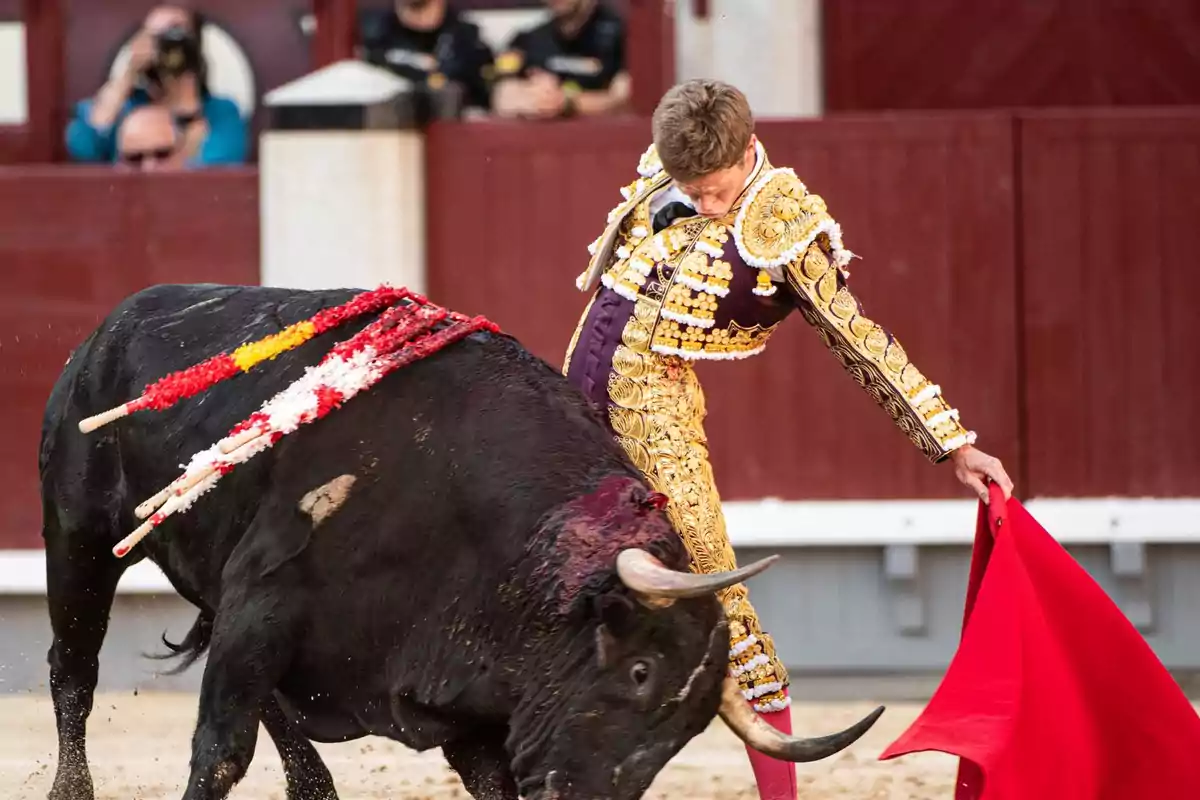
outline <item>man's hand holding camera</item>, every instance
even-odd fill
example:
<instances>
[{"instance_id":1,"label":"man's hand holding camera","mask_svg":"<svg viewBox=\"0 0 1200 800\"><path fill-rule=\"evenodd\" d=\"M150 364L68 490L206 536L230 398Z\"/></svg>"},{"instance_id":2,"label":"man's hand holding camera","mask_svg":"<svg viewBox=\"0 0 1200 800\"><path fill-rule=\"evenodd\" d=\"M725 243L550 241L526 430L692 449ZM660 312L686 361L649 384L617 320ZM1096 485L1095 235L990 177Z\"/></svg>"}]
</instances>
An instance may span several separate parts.
<instances>
[{"instance_id":1,"label":"man's hand holding camera","mask_svg":"<svg viewBox=\"0 0 1200 800\"><path fill-rule=\"evenodd\" d=\"M182 19L154 15L153 11L145 26L130 40L128 61L120 73L106 82L97 95L92 110L90 123L99 129L108 128L114 123L133 90L139 87L147 92L154 103L164 105L172 113L184 138L185 157L197 151L207 132L207 126L203 116L203 101L199 71L201 67L199 40Z\"/></svg>"},{"instance_id":2,"label":"man's hand holding camera","mask_svg":"<svg viewBox=\"0 0 1200 800\"><path fill-rule=\"evenodd\" d=\"M124 70L124 77L133 85L145 71L153 65L157 57L157 46L153 34L143 27L134 37L130 43L129 59Z\"/></svg>"}]
</instances>

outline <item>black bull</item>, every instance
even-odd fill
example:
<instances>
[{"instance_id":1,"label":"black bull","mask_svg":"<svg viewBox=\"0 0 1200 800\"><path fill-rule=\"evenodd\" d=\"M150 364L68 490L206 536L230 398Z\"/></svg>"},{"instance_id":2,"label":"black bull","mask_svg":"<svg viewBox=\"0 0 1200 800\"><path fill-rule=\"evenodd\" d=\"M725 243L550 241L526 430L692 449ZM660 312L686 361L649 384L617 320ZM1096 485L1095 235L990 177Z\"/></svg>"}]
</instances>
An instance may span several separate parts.
<instances>
[{"instance_id":1,"label":"black bull","mask_svg":"<svg viewBox=\"0 0 1200 800\"><path fill-rule=\"evenodd\" d=\"M159 286L126 299L73 354L47 401L40 454L49 606L54 638L48 655L60 750L51 800L92 798L85 742L101 647L118 578L129 565L148 557L200 614L175 651L189 664L207 650L185 799L223 798L247 770L261 722L282 754L290 800L336 798L331 776L311 744L382 735L419 750L439 747L475 798L633 798L641 796L662 766L719 713L750 746L795 762L826 757L858 739L882 709L846 731L813 741L784 737L756 718L727 677L728 630L714 591L762 570L764 563L721 576L691 575L679 537L597 415L559 373L506 336L480 332L396 373L239 467L187 511L169 519L121 560L110 549L139 523L133 509L179 475L181 464L216 441L366 321L354 322L162 412L142 412L84 435L79 420L133 398L157 378L348 300L353 292L207 286Z\"/></svg>"}]
</instances>

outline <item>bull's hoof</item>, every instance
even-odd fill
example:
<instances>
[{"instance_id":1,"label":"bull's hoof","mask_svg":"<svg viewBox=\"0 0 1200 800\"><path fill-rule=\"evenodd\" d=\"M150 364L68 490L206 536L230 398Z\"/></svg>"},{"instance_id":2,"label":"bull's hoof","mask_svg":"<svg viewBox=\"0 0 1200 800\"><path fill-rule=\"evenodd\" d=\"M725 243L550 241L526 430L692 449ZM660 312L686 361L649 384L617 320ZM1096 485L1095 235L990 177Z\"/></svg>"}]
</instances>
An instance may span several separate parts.
<instances>
[{"instance_id":1,"label":"bull's hoof","mask_svg":"<svg viewBox=\"0 0 1200 800\"><path fill-rule=\"evenodd\" d=\"M317 775L309 775L302 779L289 779L286 794L286 800L339 800L332 778L322 763Z\"/></svg>"},{"instance_id":2,"label":"bull's hoof","mask_svg":"<svg viewBox=\"0 0 1200 800\"><path fill-rule=\"evenodd\" d=\"M339 800L337 793L332 784L330 783L325 785L317 785L311 784L301 787L294 787L289 785L286 795L287 800Z\"/></svg>"},{"instance_id":3,"label":"bull's hoof","mask_svg":"<svg viewBox=\"0 0 1200 800\"><path fill-rule=\"evenodd\" d=\"M58 773L51 789L47 796L47 800L95 800L94 787L89 773L73 772L69 774Z\"/></svg>"}]
</instances>

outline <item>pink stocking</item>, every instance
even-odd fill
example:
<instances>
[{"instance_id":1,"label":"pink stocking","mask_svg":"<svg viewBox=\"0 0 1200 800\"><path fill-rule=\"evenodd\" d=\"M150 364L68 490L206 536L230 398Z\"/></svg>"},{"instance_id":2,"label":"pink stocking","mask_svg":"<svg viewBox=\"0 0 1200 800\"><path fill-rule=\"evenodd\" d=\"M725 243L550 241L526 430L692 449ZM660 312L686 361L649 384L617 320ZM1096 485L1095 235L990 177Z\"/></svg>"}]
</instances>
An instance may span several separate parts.
<instances>
[{"instance_id":1,"label":"pink stocking","mask_svg":"<svg viewBox=\"0 0 1200 800\"><path fill-rule=\"evenodd\" d=\"M771 758L747 747L747 752L756 781L761 800L797 800L797 781L795 764ZM792 733L790 705L782 710L763 713L758 712L762 718L778 730L788 734Z\"/></svg>"}]
</instances>

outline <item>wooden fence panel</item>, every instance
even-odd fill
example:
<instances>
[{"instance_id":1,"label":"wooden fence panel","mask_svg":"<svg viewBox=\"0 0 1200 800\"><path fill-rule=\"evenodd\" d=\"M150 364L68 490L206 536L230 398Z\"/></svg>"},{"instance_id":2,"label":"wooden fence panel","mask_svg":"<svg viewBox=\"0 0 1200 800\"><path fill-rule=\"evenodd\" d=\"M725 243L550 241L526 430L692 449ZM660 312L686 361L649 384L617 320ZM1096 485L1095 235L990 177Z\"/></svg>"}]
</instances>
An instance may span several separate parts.
<instances>
[{"instance_id":1,"label":"wooden fence panel","mask_svg":"<svg viewBox=\"0 0 1200 800\"><path fill-rule=\"evenodd\" d=\"M0 296L0 418L5 419L5 446L0 468L0 547L37 547L40 543L41 512L38 497L37 451L46 399L68 356L114 306L131 293L157 283L209 282L255 284L259 281L258 179L256 170L217 171L169 175L118 174L104 168L31 167L0 169L0 264L4 265L5 290Z\"/></svg>"},{"instance_id":2,"label":"wooden fence panel","mask_svg":"<svg viewBox=\"0 0 1200 800\"><path fill-rule=\"evenodd\" d=\"M916 0L900 3L883 0L824 0L822 7L826 109L830 111L913 109L975 109L1026 106L1131 106L1200 104L1200 50L1194 45L1200 34L1200 7L1192 0L1152 0L1134 3L1123 0L973 0L968 6L959 0Z\"/></svg>"},{"instance_id":3,"label":"wooden fence panel","mask_svg":"<svg viewBox=\"0 0 1200 800\"><path fill-rule=\"evenodd\" d=\"M1041 496L1200 496L1200 348L1200 317L1195 309L1200 292L1200 110L1026 114L1021 122L1021 192L1023 315L1029 485Z\"/></svg>"}]
</instances>

